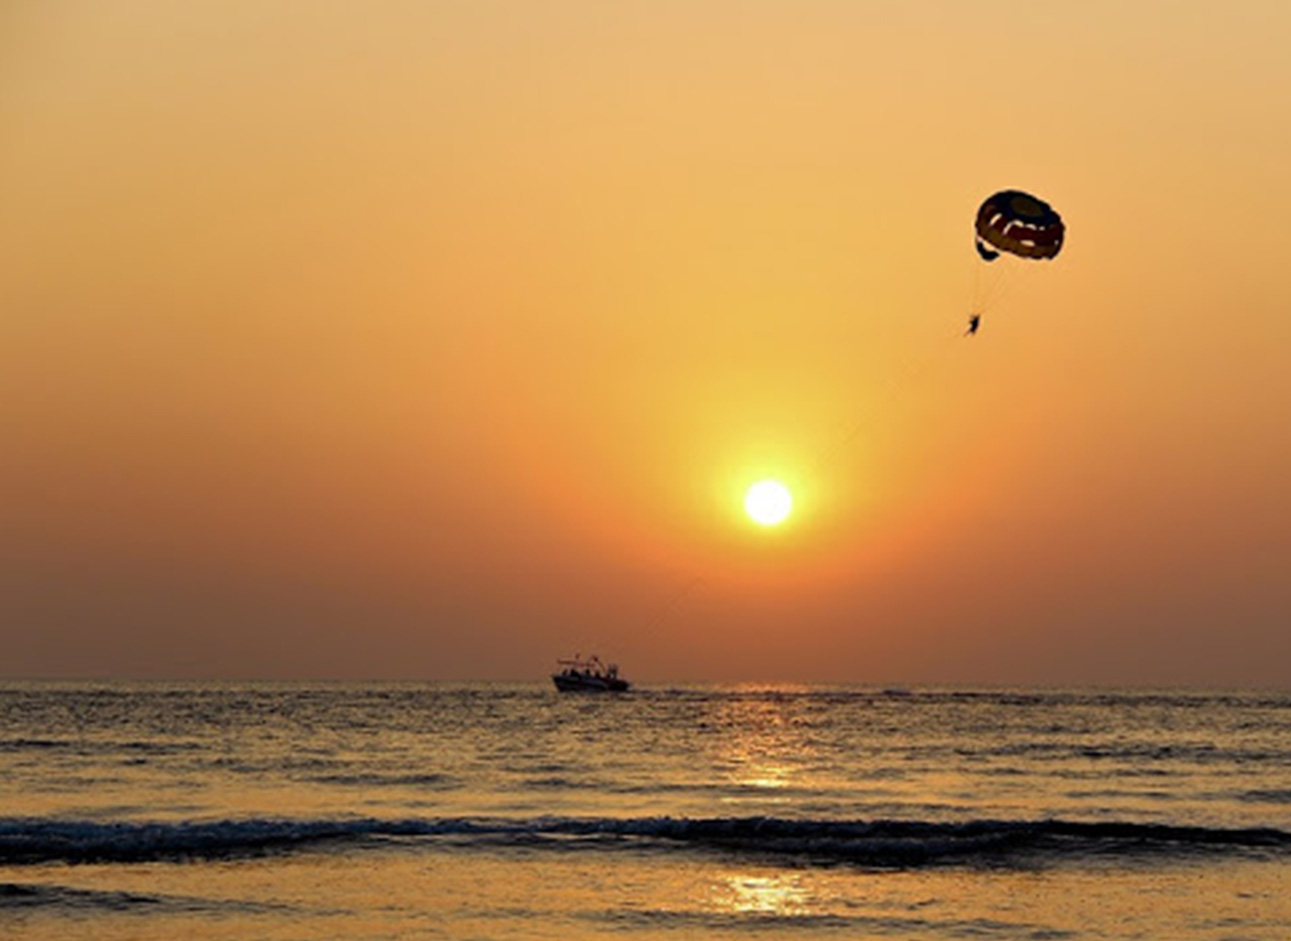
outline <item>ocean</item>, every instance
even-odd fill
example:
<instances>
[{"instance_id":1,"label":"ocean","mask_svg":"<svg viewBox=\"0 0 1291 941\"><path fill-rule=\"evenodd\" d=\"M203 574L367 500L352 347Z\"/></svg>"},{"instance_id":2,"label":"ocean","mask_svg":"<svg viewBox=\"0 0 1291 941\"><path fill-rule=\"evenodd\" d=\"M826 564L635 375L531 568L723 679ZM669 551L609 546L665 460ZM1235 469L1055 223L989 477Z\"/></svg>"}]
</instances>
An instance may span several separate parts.
<instances>
[{"instance_id":1,"label":"ocean","mask_svg":"<svg viewBox=\"0 0 1291 941\"><path fill-rule=\"evenodd\" d=\"M760 686L646 686L620 696L559 694L548 684L118 684L0 683L0 937L7 939L292 939L703 939L1165 939L1183 941L1291 938L1291 693Z\"/></svg>"}]
</instances>

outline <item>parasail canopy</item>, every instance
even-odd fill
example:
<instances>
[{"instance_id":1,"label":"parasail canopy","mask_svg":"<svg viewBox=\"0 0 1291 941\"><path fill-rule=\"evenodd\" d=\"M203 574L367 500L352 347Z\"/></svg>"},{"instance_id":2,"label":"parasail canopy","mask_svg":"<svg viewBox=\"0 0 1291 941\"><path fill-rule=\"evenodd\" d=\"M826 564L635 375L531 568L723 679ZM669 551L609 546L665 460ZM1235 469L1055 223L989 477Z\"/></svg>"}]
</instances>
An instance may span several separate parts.
<instances>
[{"instance_id":1,"label":"parasail canopy","mask_svg":"<svg viewBox=\"0 0 1291 941\"><path fill-rule=\"evenodd\" d=\"M1065 232L1065 226L1060 216L1049 204L1034 196L1018 190L1005 190L990 196L979 208L976 221L976 249L984 261L993 261L1003 252L1030 259L1053 259L1061 249Z\"/></svg>"}]
</instances>

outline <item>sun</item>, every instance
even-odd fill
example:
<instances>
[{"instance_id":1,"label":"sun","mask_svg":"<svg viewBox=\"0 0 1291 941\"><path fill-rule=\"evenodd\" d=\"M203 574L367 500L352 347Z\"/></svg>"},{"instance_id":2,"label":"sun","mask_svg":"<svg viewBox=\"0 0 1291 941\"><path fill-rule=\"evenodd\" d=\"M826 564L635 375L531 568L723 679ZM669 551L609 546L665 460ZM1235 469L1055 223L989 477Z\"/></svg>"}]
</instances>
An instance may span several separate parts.
<instances>
[{"instance_id":1,"label":"sun","mask_svg":"<svg viewBox=\"0 0 1291 941\"><path fill-rule=\"evenodd\" d=\"M774 526L784 521L788 516L792 508L792 497L786 486L779 481L767 479L753 484L746 493L744 504L748 516L755 522L763 526Z\"/></svg>"}]
</instances>

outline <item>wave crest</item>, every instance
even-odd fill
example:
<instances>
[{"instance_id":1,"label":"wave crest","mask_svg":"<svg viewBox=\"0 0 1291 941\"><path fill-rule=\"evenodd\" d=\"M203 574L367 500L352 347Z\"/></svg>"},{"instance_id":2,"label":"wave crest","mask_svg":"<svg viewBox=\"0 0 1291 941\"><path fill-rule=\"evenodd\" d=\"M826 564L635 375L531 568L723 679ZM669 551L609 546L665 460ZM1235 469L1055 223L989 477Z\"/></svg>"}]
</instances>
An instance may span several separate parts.
<instances>
[{"instance_id":1,"label":"wave crest","mask_svg":"<svg viewBox=\"0 0 1291 941\"><path fill-rule=\"evenodd\" d=\"M123 862L248 857L342 846L348 851L396 840L426 843L449 842L456 846L617 847L665 852L678 848L799 858L882 867L906 867L932 865L993 865L1149 856L1186 857L1201 854L1291 853L1291 833L1270 828L1231 829L1124 822L1024 821L975 820L966 822L797 820L773 817L703 818L642 817L632 818L461 818L300 820L264 819L163 823L66 821L34 818L0 820L0 864Z\"/></svg>"}]
</instances>

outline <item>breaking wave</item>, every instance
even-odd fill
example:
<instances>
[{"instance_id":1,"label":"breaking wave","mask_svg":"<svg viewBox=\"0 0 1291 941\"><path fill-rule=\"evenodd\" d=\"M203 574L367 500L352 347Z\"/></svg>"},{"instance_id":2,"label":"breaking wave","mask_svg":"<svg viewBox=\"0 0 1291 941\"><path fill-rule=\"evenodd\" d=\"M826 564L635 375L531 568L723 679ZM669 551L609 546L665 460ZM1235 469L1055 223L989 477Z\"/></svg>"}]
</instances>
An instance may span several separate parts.
<instances>
[{"instance_id":1,"label":"breaking wave","mask_svg":"<svg viewBox=\"0 0 1291 941\"><path fill-rule=\"evenodd\" d=\"M1103 862L1224 855L1291 855L1291 833L1273 828L1231 829L1121 822L1025 821L981 820L956 823L884 820L862 821L798 820L773 817L694 818L654 817L622 818L539 817L529 818L458 818L384 820L373 818L323 820L261 819L166 823L68 821L31 818L0 819L0 865L12 866L45 863L120 863L222 859L335 849L350 852L394 844L492 848L511 846L569 851L594 848L665 852L688 849L878 867L905 868L940 865L991 866L1052 864L1097 859Z\"/></svg>"}]
</instances>

